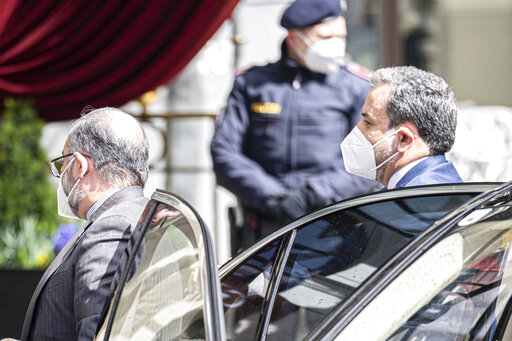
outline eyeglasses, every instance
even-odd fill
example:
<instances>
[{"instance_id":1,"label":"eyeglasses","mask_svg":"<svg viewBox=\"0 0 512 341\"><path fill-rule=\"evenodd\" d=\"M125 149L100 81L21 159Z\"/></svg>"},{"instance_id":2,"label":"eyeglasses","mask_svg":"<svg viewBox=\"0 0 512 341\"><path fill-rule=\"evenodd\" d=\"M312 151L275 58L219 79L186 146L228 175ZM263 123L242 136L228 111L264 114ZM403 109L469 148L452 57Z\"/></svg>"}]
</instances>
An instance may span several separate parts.
<instances>
[{"instance_id":1,"label":"eyeglasses","mask_svg":"<svg viewBox=\"0 0 512 341\"><path fill-rule=\"evenodd\" d=\"M67 157L71 156L75 153L68 153L70 154L63 155L54 159L52 159L49 163L51 170L52 173L55 177L60 178L62 174L64 162L64 158ZM91 157L85 154L80 154L82 155L89 158Z\"/></svg>"}]
</instances>

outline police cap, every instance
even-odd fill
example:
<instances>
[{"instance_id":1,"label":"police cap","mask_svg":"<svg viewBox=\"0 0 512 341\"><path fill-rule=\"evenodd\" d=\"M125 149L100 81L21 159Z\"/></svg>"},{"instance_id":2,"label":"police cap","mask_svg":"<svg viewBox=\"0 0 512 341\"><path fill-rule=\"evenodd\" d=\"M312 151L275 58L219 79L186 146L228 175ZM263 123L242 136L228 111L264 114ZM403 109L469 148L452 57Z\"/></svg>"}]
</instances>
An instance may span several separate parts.
<instances>
[{"instance_id":1,"label":"police cap","mask_svg":"<svg viewBox=\"0 0 512 341\"><path fill-rule=\"evenodd\" d=\"M343 15L343 12L340 4L340 0L295 0L284 12L281 19L281 26L287 29L292 29L305 27L329 21Z\"/></svg>"}]
</instances>

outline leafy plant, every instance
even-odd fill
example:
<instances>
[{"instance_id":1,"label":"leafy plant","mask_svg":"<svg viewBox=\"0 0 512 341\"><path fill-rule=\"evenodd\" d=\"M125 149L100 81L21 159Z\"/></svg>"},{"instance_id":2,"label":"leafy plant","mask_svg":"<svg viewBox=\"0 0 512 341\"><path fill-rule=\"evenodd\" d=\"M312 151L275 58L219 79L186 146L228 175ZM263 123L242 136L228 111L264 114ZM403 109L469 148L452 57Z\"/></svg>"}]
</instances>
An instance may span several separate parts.
<instances>
[{"instance_id":1,"label":"leafy plant","mask_svg":"<svg viewBox=\"0 0 512 341\"><path fill-rule=\"evenodd\" d=\"M4 267L11 268L17 267L26 268L33 268L44 267L48 265L55 255L53 249L52 239L48 238L48 234L37 227L37 221L33 218L29 217L20 221L20 227L16 229L12 224L3 226L0 230L0 244L2 244L0 251L0 262Z\"/></svg>"},{"instance_id":2,"label":"leafy plant","mask_svg":"<svg viewBox=\"0 0 512 341\"><path fill-rule=\"evenodd\" d=\"M49 172L46 153L39 143L44 123L37 115L35 108L29 101L10 98L5 98L4 103L4 109L0 123L0 251L0 265L12 267L45 267L53 258L52 246L48 250L48 241L51 245L51 234L55 231L61 220L57 214L56 205L56 192L49 180ZM44 262L41 257L40 252L48 252Z\"/></svg>"}]
</instances>

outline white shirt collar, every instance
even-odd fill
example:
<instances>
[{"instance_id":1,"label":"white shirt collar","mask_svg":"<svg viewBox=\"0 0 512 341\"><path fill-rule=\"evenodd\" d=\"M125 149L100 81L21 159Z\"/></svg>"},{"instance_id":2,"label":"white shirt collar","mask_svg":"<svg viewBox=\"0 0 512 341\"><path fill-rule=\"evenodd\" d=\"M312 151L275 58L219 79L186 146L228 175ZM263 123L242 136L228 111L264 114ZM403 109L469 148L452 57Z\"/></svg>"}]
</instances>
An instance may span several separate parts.
<instances>
[{"instance_id":1,"label":"white shirt collar","mask_svg":"<svg viewBox=\"0 0 512 341\"><path fill-rule=\"evenodd\" d=\"M418 164L422 161L428 157L423 157L421 158L416 160L408 164L401 168L392 175L389 179L387 189L391 189L395 188L397 184L414 166Z\"/></svg>"}]
</instances>

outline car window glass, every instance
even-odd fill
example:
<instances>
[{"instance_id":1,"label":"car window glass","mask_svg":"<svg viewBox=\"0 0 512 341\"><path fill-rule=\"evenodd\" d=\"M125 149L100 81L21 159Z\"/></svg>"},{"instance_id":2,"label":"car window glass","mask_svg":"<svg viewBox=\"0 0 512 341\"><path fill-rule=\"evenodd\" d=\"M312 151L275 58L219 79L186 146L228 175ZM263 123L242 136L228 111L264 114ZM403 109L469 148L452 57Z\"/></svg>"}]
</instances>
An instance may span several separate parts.
<instances>
[{"instance_id":1,"label":"car window glass","mask_svg":"<svg viewBox=\"0 0 512 341\"><path fill-rule=\"evenodd\" d=\"M447 194L389 200L350 208L336 212L305 225L299 229L284 271L283 278L279 286L279 291L273 310L267 336L269 340L300 339L306 336L310 331L379 267L416 235L450 210L471 198L472 194Z\"/></svg>"},{"instance_id":2,"label":"car window glass","mask_svg":"<svg viewBox=\"0 0 512 341\"><path fill-rule=\"evenodd\" d=\"M226 332L228 339L239 340L246 340L253 339L256 333L264 299L269 284L270 276L282 238L268 244L260 251L253 255L236 268L237 269L223 279L222 283L223 303L225 312Z\"/></svg>"},{"instance_id":3,"label":"car window glass","mask_svg":"<svg viewBox=\"0 0 512 341\"><path fill-rule=\"evenodd\" d=\"M138 261L134 262L128 272L131 276L123 288L112 326L110 339L137 340L165 340L188 339L205 340L204 303L205 284L200 274L204 270L204 244L201 234L197 234L197 220L186 212L167 205L152 203L159 206L152 217L140 248L136 251ZM97 340L103 340L106 322L98 335ZM108 315L110 317L111 306Z\"/></svg>"},{"instance_id":4,"label":"car window glass","mask_svg":"<svg viewBox=\"0 0 512 341\"><path fill-rule=\"evenodd\" d=\"M462 268L453 267L450 281L439 290L431 293L426 298L426 303L418 306L408 318L392 335L388 340L417 340L421 339L450 340L509 340L512 333L509 326L512 313L512 216L510 212L512 206L510 202L504 203L498 198L469 215L459 222L460 227L455 233L461 234L464 240L463 264ZM504 337L506 331L509 337Z\"/></svg>"}]
</instances>

